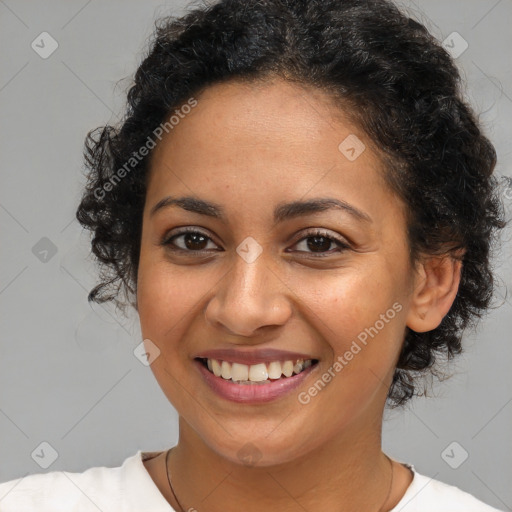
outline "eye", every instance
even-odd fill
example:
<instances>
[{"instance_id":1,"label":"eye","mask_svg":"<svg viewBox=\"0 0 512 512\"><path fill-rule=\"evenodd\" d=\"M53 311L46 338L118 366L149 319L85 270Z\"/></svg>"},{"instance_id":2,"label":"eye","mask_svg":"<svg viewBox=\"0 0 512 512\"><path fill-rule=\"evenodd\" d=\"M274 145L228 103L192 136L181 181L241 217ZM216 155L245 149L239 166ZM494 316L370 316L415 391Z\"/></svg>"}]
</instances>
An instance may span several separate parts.
<instances>
[{"instance_id":1,"label":"eye","mask_svg":"<svg viewBox=\"0 0 512 512\"><path fill-rule=\"evenodd\" d=\"M318 257L324 257L334 253L340 253L351 248L348 243L321 230L314 230L306 233L306 236L299 240L294 246L304 248L298 252L308 252ZM329 251L333 244L337 246L337 249Z\"/></svg>"},{"instance_id":2,"label":"eye","mask_svg":"<svg viewBox=\"0 0 512 512\"><path fill-rule=\"evenodd\" d=\"M210 237L194 228L188 228L176 233L169 237L165 237L161 244L173 251L182 252L188 252L192 253L197 252L201 252L214 249L217 247L213 242ZM210 242L215 247L207 247Z\"/></svg>"},{"instance_id":3,"label":"eye","mask_svg":"<svg viewBox=\"0 0 512 512\"><path fill-rule=\"evenodd\" d=\"M218 247L209 236L195 228L186 228L170 236L166 236L160 244L172 251L186 253L199 253L214 250ZM316 257L324 257L334 253L340 253L351 248L348 244L342 240L324 231L318 229L309 232L294 245L297 247L303 247L297 251L312 254ZM336 247L332 249L333 244Z\"/></svg>"}]
</instances>

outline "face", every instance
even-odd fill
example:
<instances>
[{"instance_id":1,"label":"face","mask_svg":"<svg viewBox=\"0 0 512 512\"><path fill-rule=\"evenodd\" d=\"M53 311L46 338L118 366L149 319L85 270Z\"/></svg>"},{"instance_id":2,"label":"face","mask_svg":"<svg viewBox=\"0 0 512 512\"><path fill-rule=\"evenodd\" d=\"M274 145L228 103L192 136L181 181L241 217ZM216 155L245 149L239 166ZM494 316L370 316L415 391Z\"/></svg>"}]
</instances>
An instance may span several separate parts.
<instances>
[{"instance_id":1,"label":"face","mask_svg":"<svg viewBox=\"0 0 512 512\"><path fill-rule=\"evenodd\" d=\"M144 212L137 289L137 301L143 337L150 354L156 346L160 352L151 366L161 388L183 420L215 453L240 464L240 450L245 446L257 447L261 465L278 464L293 460L344 436L363 436L380 423L384 402L404 336L412 284L403 205L383 181L383 166L368 137L344 116L324 93L277 80L263 84L230 83L212 86L197 97L197 105L170 130L153 152ZM216 349L233 350L223 355L228 362L249 356L270 361L287 359L287 354L270 354L268 348L293 353L318 361L303 372L270 384L244 385L223 380L221 392L209 382L216 378L195 357ZM252 400L234 390L276 385L290 378L296 382L285 392L262 399L264 391L257 391ZM164 205L160 201L169 198L189 197L198 200ZM294 202L309 202L310 208L284 207ZM213 203L207 208L199 208L199 201ZM326 199L323 209L311 204Z\"/></svg>"}]
</instances>

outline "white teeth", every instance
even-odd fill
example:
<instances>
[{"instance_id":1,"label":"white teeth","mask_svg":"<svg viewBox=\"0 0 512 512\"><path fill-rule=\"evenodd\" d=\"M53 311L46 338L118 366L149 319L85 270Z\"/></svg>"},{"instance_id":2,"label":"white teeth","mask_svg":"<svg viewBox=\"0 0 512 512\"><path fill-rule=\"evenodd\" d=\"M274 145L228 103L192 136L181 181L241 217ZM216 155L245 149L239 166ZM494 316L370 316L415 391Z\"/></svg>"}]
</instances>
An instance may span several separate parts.
<instances>
[{"instance_id":1,"label":"white teeth","mask_svg":"<svg viewBox=\"0 0 512 512\"><path fill-rule=\"evenodd\" d=\"M306 360L302 359L297 360L277 361L273 361L267 364L263 363L259 363L254 365L247 365L239 363L232 363L225 361L221 361L214 359L206 359L208 369L216 376L242 384L257 383L267 383L272 382L268 379L277 380L283 376L290 377L294 374L299 374L305 369L310 367L313 363L311 359Z\"/></svg>"},{"instance_id":2,"label":"white teeth","mask_svg":"<svg viewBox=\"0 0 512 512\"><path fill-rule=\"evenodd\" d=\"M226 379L227 380L231 379L231 365L229 362L223 361L222 360L221 369L222 373L221 374L222 378Z\"/></svg>"},{"instance_id":3,"label":"white teeth","mask_svg":"<svg viewBox=\"0 0 512 512\"><path fill-rule=\"evenodd\" d=\"M266 365L263 363L258 364L249 366L249 376L248 380L255 382L263 381L268 379L268 373Z\"/></svg>"},{"instance_id":4,"label":"white teeth","mask_svg":"<svg viewBox=\"0 0 512 512\"><path fill-rule=\"evenodd\" d=\"M301 372L304 368L304 359L303 361L302 359L297 361L293 368L293 373L297 374Z\"/></svg>"},{"instance_id":5,"label":"white teeth","mask_svg":"<svg viewBox=\"0 0 512 512\"><path fill-rule=\"evenodd\" d=\"M241 364L237 363L232 363L231 368L231 377L233 381L245 381L249 380L249 367L246 365Z\"/></svg>"},{"instance_id":6,"label":"white teeth","mask_svg":"<svg viewBox=\"0 0 512 512\"><path fill-rule=\"evenodd\" d=\"M221 365L218 360L213 359L212 361L211 359L212 369L212 370L215 376L220 377L222 372L221 367ZM207 360L210 361L210 359Z\"/></svg>"},{"instance_id":7,"label":"white teeth","mask_svg":"<svg viewBox=\"0 0 512 512\"><path fill-rule=\"evenodd\" d=\"M286 376L284 377L289 377L292 375L293 371L294 365L293 361L289 360L287 361L285 361L282 366L282 373Z\"/></svg>"},{"instance_id":8,"label":"white teeth","mask_svg":"<svg viewBox=\"0 0 512 512\"><path fill-rule=\"evenodd\" d=\"M277 361L274 361L268 364L268 378L273 379L279 379L281 376L282 372L281 363Z\"/></svg>"}]
</instances>

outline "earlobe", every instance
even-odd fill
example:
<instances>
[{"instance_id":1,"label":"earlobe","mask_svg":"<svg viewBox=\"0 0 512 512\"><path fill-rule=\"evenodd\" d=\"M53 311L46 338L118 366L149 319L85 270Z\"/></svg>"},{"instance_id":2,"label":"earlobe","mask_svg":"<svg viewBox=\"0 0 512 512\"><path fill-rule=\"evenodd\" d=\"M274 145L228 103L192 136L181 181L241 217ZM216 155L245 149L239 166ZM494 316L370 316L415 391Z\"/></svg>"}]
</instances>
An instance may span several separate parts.
<instances>
[{"instance_id":1,"label":"earlobe","mask_svg":"<svg viewBox=\"0 0 512 512\"><path fill-rule=\"evenodd\" d=\"M462 267L462 261L452 256L432 256L419 265L416 276L416 282L406 323L411 330L418 332L426 332L437 328L450 309L455 299L459 286Z\"/></svg>"}]
</instances>

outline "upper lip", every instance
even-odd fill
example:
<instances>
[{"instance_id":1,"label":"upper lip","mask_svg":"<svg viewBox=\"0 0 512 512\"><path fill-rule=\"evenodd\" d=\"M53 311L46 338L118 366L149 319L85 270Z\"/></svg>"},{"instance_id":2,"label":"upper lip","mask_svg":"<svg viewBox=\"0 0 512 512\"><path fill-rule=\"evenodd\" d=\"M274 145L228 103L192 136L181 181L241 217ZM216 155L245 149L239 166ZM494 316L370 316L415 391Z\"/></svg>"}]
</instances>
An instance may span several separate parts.
<instances>
[{"instance_id":1,"label":"upper lip","mask_svg":"<svg viewBox=\"0 0 512 512\"><path fill-rule=\"evenodd\" d=\"M281 361L302 359L306 360L315 358L307 354L273 349L267 349L251 350L223 349L214 349L202 351L194 357L196 358L205 358L250 365L275 361Z\"/></svg>"}]
</instances>

